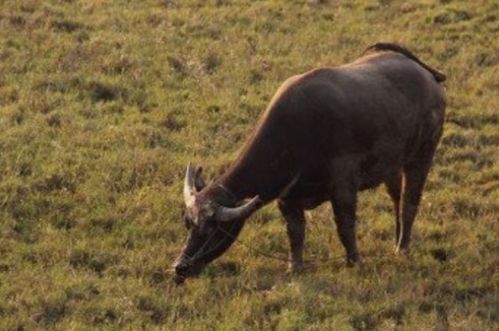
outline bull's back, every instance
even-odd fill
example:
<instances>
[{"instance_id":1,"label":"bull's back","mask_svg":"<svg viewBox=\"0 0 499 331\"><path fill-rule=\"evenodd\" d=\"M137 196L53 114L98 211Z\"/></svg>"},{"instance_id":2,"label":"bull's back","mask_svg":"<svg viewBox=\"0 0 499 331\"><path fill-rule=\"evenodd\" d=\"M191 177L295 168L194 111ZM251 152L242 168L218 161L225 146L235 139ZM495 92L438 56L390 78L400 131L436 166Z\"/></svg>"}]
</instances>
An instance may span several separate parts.
<instances>
[{"instance_id":1,"label":"bull's back","mask_svg":"<svg viewBox=\"0 0 499 331\"><path fill-rule=\"evenodd\" d=\"M359 60L352 64L336 68L320 69L304 74L299 80L295 80L288 94L283 94L283 99L289 98L282 103L279 111L295 119L291 134L298 134L301 138L297 144L296 159L303 163L299 167L313 180L319 181L325 176L334 176L349 169L356 169L361 187L366 188L377 185L407 162L422 140L440 127L443 119L443 92L438 83L429 72L413 61L400 54L386 53Z\"/></svg>"}]
</instances>

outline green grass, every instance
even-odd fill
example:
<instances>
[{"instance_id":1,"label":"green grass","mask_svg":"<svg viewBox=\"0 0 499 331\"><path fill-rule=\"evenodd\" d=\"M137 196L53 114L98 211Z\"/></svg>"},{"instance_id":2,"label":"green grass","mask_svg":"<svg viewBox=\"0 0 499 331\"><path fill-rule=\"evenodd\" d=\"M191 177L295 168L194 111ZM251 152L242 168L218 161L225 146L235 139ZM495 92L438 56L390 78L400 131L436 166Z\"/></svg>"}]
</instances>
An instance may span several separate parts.
<instances>
[{"instance_id":1,"label":"green grass","mask_svg":"<svg viewBox=\"0 0 499 331\"><path fill-rule=\"evenodd\" d=\"M0 330L56 329L61 330L115 329L212 330L429 330L493 330L498 324L499 180L499 5L494 1L278 1L193 1L167 0L129 1L17 1L0 1ZM355 59L366 46L379 41L399 41L425 61L447 74L448 107L444 135L429 179L415 227L411 254L406 257L393 255L394 223L388 196L382 188L360 194L358 235L363 265L349 270L337 257L344 254L332 223L329 205L311 211L305 252L307 259L333 258L330 262L320 262L299 276L287 276L282 262L267 259L237 244L199 277L180 287L173 286L169 266L181 249L186 233L180 218L182 207L182 179L188 160L204 166L210 177L234 157L280 83L287 77L315 67L341 64ZM269 206L250 219L240 239L272 254L286 255L288 244L276 206Z\"/></svg>"}]
</instances>

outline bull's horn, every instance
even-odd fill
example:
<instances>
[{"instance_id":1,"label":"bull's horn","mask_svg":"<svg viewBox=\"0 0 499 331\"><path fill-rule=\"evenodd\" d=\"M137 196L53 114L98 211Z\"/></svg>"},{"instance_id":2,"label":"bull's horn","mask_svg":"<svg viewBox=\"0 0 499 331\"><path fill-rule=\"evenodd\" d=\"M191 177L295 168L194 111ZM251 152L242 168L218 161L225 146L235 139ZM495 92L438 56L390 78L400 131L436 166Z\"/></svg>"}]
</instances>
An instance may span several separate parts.
<instances>
[{"instance_id":1,"label":"bull's horn","mask_svg":"<svg viewBox=\"0 0 499 331\"><path fill-rule=\"evenodd\" d=\"M261 201L258 194L245 204L238 207L231 208L227 207L220 206L217 211L215 219L218 221L225 222L231 221L237 219L242 219L247 217L260 205Z\"/></svg>"},{"instance_id":2,"label":"bull's horn","mask_svg":"<svg viewBox=\"0 0 499 331\"><path fill-rule=\"evenodd\" d=\"M195 172L191 165L191 163L189 163L186 171L184 183L184 189L183 191L184 195L184 199L186 207L189 208L193 206L195 199L195 191L196 193L195 184Z\"/></svg>"}]
</instances>

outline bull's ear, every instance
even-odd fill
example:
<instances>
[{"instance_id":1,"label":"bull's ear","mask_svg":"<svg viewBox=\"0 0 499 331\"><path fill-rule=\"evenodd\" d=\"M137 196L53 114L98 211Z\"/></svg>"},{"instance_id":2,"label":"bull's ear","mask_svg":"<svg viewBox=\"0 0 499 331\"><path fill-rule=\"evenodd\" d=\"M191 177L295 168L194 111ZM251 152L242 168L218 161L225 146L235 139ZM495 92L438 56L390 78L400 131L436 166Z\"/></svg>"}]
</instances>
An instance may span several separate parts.
<instances>
[{"instance_id":1,"label":"bull's ear","mask_svg":"<svg viewBox=\"0 0 499 331\"><path fill-rule=\"evenodd\" d=\"M195 179L195 183L196 191L201 191L206 185L206 184L202 176L203 167L198 167L196 170Z\"/></svg>"}]
</instances>

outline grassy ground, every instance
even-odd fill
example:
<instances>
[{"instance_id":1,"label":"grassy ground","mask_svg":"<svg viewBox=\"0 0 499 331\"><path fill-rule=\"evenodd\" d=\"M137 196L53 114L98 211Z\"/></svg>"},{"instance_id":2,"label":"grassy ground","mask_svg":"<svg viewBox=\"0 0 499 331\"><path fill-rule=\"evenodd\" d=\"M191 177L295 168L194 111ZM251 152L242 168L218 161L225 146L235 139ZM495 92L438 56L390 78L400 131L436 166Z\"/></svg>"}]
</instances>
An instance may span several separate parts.
<instances>
[{"instance_id":1,"label":"grassy ground","mask_svg":"<svg viewBox=\"0 0 499 331\"><path fill-rule=\"evenodd\" d=\"M498 328L499 197L499 6L496 1L391 1L245 1L227 0L207 1L153 0L143 1L0 0L0 330L58 329L275 330L490 330ZM189 160L203 165L212 176L233 157L280 83L289 76L318 66L337 65L355 59L364 48L377 41L401 41L425 61L447 74L448 110L445 131L416 222L411 256L403 257L393 255L394 224L388 196L381 188L360 196L358 237L364 264L348 270L338 258L343 252L332 225L329 205L311 211L306 244L306 259L333 258L330 262L318 263L299 276L286 276L284 263L267 259L237 244L202 275L179 288L172 285L169 267L187 235L180 218L182 203L181 187L184 169ZM287 251L285 232L274 205L251 218L240 239L268 252L285 255Z\"/></svg>"}]
</instances>

